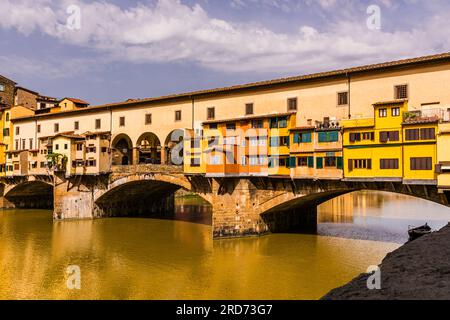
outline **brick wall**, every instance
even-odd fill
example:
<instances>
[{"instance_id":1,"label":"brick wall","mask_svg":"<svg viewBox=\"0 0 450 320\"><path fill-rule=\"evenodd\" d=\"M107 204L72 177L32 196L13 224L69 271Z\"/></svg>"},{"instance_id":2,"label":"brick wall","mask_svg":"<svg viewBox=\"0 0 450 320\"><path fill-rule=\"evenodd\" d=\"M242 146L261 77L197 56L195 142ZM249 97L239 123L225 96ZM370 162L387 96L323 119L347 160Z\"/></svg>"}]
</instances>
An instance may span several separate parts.
<instances>
[{"instance_id":1,"label":"brick wall","mask_svg":"<svg viewBox=\"0 0 450 320\"><path fill-rule=\"evenodd\" d=\"M0 91L0 101L8 106L12 106L14 103L14 89L15 87L13 83L5 80L0 77L0 84L4 85L4 91Z\"/></svg>"}]
</instances>

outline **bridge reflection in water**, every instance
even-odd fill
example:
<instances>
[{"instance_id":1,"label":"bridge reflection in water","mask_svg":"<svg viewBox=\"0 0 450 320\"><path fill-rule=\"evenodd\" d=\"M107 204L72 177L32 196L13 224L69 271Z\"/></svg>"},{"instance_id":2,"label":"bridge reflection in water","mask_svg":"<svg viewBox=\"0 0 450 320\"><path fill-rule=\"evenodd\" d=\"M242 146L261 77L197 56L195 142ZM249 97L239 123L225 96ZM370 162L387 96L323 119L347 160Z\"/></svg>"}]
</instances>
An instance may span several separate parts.
<instances>
[{"instance_id":1,"label":"bridge reflection in water","mask_svg":"<svg viewBox=\"0 0 450 320\"><path fill-rule=\"evenodd\" d=\"M383 240L384 232L376 226L388 226L397 221L405 226L411 221L422 219L437 224L449 219L449 209L422 200L391 194L368 192L359 192L341 197L321 205L318 209L319 232L327 231L322 226L336 225L335 237L294 234L274 234L262 237L229 241L213 241L211 237L211 227L207 225L209 206L193 197L177 198L175 218L186 220L193 217L193 223L165 220L133 218L67 221L53 222L51 212L35 210L7 210L0 213L0 269L2 273L0 280L0 298L99 299L317 299L333 288L344 284L360 273L366 271L369 265L378 264L386 254L399 246L394 243L348 239L345 231L360 226L380 232L378 240ZM70 265L79 265L82 273L81 290L68 290L66 286L66 268ZM397 208L408 208L405 212Z\"/></svg>"}]
</instances>

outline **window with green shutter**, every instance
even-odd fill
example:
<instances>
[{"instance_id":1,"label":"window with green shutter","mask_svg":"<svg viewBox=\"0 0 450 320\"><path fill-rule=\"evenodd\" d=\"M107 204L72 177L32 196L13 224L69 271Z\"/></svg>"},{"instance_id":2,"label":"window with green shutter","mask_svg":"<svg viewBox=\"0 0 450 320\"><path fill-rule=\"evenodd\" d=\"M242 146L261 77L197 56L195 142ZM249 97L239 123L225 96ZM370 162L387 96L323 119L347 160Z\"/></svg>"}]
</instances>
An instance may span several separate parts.
<instances>
[{"instance_id":1,"label":"window with green shutter","mask_svg":"<svg viewBox=\"0 0 450 320\"><path fill-rule=\"evenodd\" d=\"M309 168L314 168L314 158L313 156L309 156L307 162Z\"/></svg>"},{"instance_id":2,"label":"window with green shutter","mask_svg":"<svg viewBox=\"0 0 450 320\"><path fill-rule=\"evenodd\" d=\"M337 157L337 169L343 169L343 157Z\"/></svg>"},{"instance_id":3,"label":"window with green shutter","mask_svg":"<svg viewBox=\"0 0 450 320\"><path fill-rule=\"evenodd\" d=\"M319 132L318 137L318 141L321 142L327 142L327 136L326 132Z\"/></svg>"},{"instance_id":4,"label":"window with green shutter","mask_svg":"<svg viewBox=\"0 0 450 320\"><path fill-rule=\"evenodd\" d=\"M311 143L312 141L312 134L310 133L303 133L302 136L302 142L307 143Z\"/></svg>"},{"instance_id":5,"label":"window with green shutter","mask_svg":"<svg viewBox=\"0 0 450 320\"><path fill-rule=\"evenodd\" d=\"M290 157L289 160L289 167L292 168L296 168L296 157Z\"/></svg>"},{"instance_id":6,"label":"window with green shutter","mask_svg":"<svg viewBox=\"0 0 450 320\"><path fill-rule=\"evenodd\" d=\"M300 137L300 133L295 133L294 136L294 143L295 143L299 144L301 141Z\"/></svg>"},{"instance_id":7,"label":"window with green shutter","mask_svg":"<svg viewBox=\"0 0 450 320\"><path fill-rule=\"evenodd\" d=\"M317 159L316 157L316 169L323 169L323 159L322 157L318 157Z\"/></svg>"}]
</instances>

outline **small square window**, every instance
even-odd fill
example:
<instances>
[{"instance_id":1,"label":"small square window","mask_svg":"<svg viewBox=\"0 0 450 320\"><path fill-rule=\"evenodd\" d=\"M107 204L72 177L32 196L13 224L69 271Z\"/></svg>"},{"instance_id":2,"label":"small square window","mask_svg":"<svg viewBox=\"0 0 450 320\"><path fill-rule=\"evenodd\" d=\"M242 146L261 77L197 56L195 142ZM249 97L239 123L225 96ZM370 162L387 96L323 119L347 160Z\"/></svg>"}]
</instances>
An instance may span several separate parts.
<instances>
[{"instance_id":1,"label":"small square window","mask_svg":"<svg viewBox=\"0 0 450 320\"><path fill-rule=\"evenodd\" d=\"M338 93L338 106L343 106L348 105L348 92L342 92Z\"/></svg>"},{"instance_id":2,"label":"small square window","mask_svg":"<svg viewBox=\"0 0 450 320\"><path fill-rule=\"evenodd\" d=\"M246 115L252 115L254 112L254 104L252 103L248 103L247 105L246 103L245 109Z\"/></svg>"},{"instance_id":3,"label":"small square window","mask_svg":"<svg viewBox=\"0 0 450 320\"><path fill-rule=\"evenodd\" d=\"M297 98L289 98L288 101L288 111L297 111L297 106L298 102Z\"/></svg>"},{"instance_id":4,"label":"small square window","mask_svg":"<svg viewBox=\"0 0 450 320\"><path fill-rule=\"evenodd\" d=\"M396 107L397 108L392 108L391 113L393 117L396 117L400 116L400 108Z\"/></svg>"},{"instance_id":5,"label":"small square window","mask_svg":"<svg viewBox=\"0 0 450 320\"><path fill-rule=\"evenodd\" d=\"M147 124L147 125L152 123L152 114L146 114L145 117L145 124Z\"/></svg>"},{"instance_id":6,"label":"small square window","mask_svg":"<svg viewBox=\"0 0 450 320\"><path fill-rule=\"evenodd\" d=\"M207 119L210 120L214 120L215 118L215 108L213 107L211 107L207 109Z\"/></svg>"},{"instance_id":7,"label":"small square window","mask_svg":"<svg viewBox=\"0 0 450 320\"><path fill-rule=\"evenodd\" d=\"M407 99L408 97L408 85L404 84L405 85L399 85L395 86L395 99Z\"/></svg>"},{"instance_id":8,"label":"small square window","mask_svg":"<svg viewBox=\"0 0 450 320\"><path fill-rule=\"evenodd\" d=\"M175 121L181 121L182 115L181 110L177 110L176 112L175 110Z\"/></svg>"}]
</instances>

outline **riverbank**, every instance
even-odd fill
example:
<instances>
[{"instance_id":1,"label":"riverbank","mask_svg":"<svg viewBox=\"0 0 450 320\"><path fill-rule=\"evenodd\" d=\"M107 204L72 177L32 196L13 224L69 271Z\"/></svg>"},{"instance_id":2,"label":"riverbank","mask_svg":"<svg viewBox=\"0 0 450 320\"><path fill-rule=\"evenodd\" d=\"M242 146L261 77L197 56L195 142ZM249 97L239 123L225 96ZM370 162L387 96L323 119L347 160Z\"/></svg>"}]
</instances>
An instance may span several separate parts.
<instances>
[{"instance_id":1,"label":"riverbank","mask_svg":"<svg viewBox=\"0 0 450 320\"><path fill-rule=\"evenodd\" d=\"M423 237L415 241L406 244L398 249L387 255L380 266L381 274L381 290L369 290L367 287L368 274L362 274L344 286L333 290L323 297L324 300L399 300L413 299L415 300L438 299L446 300L450 299L450 224L439 231Z\"/></svg>"}]
</instances>

